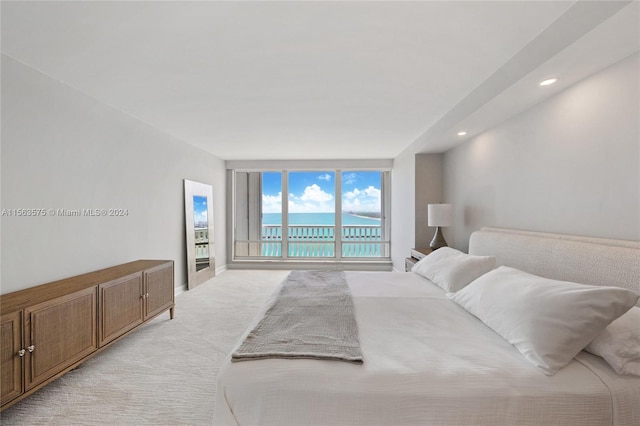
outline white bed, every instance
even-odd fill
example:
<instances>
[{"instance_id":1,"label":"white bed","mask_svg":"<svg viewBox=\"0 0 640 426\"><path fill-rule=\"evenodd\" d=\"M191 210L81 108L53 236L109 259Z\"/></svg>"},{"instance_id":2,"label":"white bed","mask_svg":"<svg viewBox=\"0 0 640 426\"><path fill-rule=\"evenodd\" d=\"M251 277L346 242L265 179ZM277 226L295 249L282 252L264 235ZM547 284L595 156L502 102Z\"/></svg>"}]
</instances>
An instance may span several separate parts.
<instances>
[{"instance_id":1,"label":"white bed","mask_svg":"<svg viewBox=\"0 0 640 426\"><path fill-rule=\"evenodd\" d=\"M272 359L224 364L219 374L214 424L221 425L581 425L640 425L640 377L618 375L602 358L582 351L554 376L547 376L534 367L506 340L448 298L440 287L414 273L346 272L347 281L352 294L364 363L359 365L336 361ZM469 253L495 255L498 263L550 278L575 281L590 284L606 284L640 290L640 243L593 239L495 229L484 229L472 235Z\"/></svg>"}]
</instances>

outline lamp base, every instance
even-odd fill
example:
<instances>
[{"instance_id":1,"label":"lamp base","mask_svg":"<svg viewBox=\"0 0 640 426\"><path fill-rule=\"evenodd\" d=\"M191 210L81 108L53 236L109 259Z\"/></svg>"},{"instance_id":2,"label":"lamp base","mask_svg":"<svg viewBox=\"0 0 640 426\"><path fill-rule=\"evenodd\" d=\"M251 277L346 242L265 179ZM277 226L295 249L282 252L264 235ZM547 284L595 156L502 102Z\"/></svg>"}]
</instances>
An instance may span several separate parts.
<instances>
[{"instance_id":1,"label":"lamp base","mask_svg":"<svg viewBox=\"0 0 640 426\"><path fill-rule=\"evenodd\" d=\"M430 249L435 250L442 247L446 247L447 243L444 237L442 232L441 227L437 226L436 229L435 235L430 243Z\"/></svg>"}]
</instances>

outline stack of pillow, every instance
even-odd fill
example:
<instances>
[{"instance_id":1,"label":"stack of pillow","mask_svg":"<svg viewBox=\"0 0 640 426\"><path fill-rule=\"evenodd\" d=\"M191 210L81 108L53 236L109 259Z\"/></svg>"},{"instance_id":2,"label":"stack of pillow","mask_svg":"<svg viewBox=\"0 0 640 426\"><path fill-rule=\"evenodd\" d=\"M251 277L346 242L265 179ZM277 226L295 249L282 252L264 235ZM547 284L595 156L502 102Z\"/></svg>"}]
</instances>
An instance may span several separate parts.
<instances>
[{"instance_id":1,"label":"stack of pillow","mask_svg":"<svg viewBox=\"0 0 640 426\"><path fill-rule=\"evenodd\" d=\"M428 279L448 292L447 296L492 329L517 348L526 359L547 375L553 375L568 363L583 349L604 359L618 374L640 376L640 308L634 306L640 297L637 293L623 288L587 285L543 278L506 266L496 267L496 257L469 255L448 247L443 247L426 256L413 266L412 271Z\"/></svg>"}]
</instances>

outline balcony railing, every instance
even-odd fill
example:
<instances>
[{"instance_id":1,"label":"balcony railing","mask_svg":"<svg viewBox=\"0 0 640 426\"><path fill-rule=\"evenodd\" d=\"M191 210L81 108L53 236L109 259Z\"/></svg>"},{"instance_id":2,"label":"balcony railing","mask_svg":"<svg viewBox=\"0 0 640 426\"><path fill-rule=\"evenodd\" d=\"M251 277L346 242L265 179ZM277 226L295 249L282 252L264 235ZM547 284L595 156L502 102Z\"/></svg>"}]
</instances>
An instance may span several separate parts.
<instances>
[{"instance_id":1,"label":"balcony railing","mask_svg":"<svg viewBox=\"0 0 640 426\"><path fill-rule=\"evenodd\" d=\"M288 225L288 257L335 257L336 238L334 225ZM383 241L381 226L377 225L343 225L341 235L342 257L388 257L388 241ZM272 257L282 257L282 225L263 225L261 236L261 256Z\"/></svg>"}]
</instances>

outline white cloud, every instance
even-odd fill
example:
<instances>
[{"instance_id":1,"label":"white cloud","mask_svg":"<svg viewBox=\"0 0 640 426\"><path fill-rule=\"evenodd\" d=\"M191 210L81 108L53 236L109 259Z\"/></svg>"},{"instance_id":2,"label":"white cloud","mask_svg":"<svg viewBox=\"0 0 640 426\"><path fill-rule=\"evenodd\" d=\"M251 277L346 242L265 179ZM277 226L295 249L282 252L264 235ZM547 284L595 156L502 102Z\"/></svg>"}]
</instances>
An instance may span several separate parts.
<instances>
[{"instance_id":1,"label":"white cloud","mask_svg":"<svg viewBox=\"0 0 640 426\"><path fill-rule=\"evenodd\" d=\"M303 193L298 196L292 193L289 194L288 201L289 213L312 213L335 212L335 201L333 195L324 191L321 187L316 184L312 184L304 189ZM344 212L380 212L381 208L381 190L370 185L369 187L362 189L355 188L351 191L344 192L343 195L342 207ZM262 207L263 213L282 213L282 192L277 195L262 195Z\"/></svg>"},{"instance_id":2,"label":"white cloud","mask_svg":"<svg viewBox=\"0 0 640 426\"><path fill-rule=\"evenodd\" d=\"M381 190L370 185L369 187L362 190L356 188L352 191L345 192L343 195L342 209L346 212L380 212L381 208Z\"/></svg>"},{"instance_id":3,"label":"white cloud","mask_svg":"<svg viewBox=\"0 0 640 426\"><path fill-rule=\"evenodd\" d=\"M332 178L332 176L328 174L324 173L326 174L318 176L318 179L321 180L330 181Z\"/></svg>"},{"instance_id":4,"label":"white cloud","mask_svg":"<svg viewBox=\"0 0 640 426\"><path fill-rule=\"evenodd\" d=\"M268 195L262 194L262 209L263 213L282 213L282 192L279 192L278 195Z\"/></svg>"},{"instance_id":5,"label":"white cloud","mask_svg":"<svg viewBox=\"0 0 640 426\"><path fill-rule=\"evenodd\" d=\"M367 196L376 198L379 200L380 200L381 194L381 190L373 186L369 186L368 188L363 191L367 194Z\"/></svg>"},{"instance_id":6,"label":"white cloud","mask_svg":"<svg viewBox=\"0 0 640 426\"><path fill-rule=\"evenodd\" d=\"M343 173L342 179L342 183L346 185L354 184L357 179L357 174L353 172L349 173Z\"/></svg>"},{"instance_id":7,"label":"white cloud","mask_svg":"<svg viewBox=\"0 0 640 426\"><path fill-rule=\"evenodd\" d=\"M302 194L298 197L293 194L289 194L288 206L290 213L309 213L334 212L335 208L334 196L322 190L316 183L310 186L307 186Z\"/></svg>"},{"instance_id":8,"label":"white cloud","mask_svg":"<svg viewBox=\"0 0 640 426\"><path fill-rule=\"evenodd\" d=\"M194 212L194 222L195 224L208 223L208 219L207 210L204 210L200 212Z\"/></svg>"},{"instance_id":9,"label":"white cloud","mask_svg":"<svg viewBox=\"0 0 640 426\"><path fill-rule=\"evenodd\" d=\"M322 190L317 184L315 184L306 187L300 199L304 201L319 202L324 202L329 201L333 199L332 195Z\"/></svg>"},{"instance_id":10,"label":"white cloud","mask_svg":"<svg viewBox=\"0 0 640 426\"><path fill-rule=\"evenodd\" d=\"M343 199L352 200L356 199L362 192L356 188L352 191L349 191L344 193L343 195Z\"/></svg>"},{"instance_id":11,"label":"white cloud","mask_svg":"<svg viewBox=\"0 0 640 426\"><path fill-rule=\"evenodd\" d=\"M320 186L315 184L307 186L300 196L290 193L288 199L289 213L311 213L334 212L335 206L335 201L333 195L324 191ZM381 190L370 185L369 187L362 189L355 188L351 191L344 192L342 206L344 212L379 212L381 209ZM282 192L277 195L262 195L262 207L263 213L282 213Z\"/></svg>"}]
</instances>

